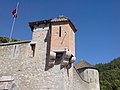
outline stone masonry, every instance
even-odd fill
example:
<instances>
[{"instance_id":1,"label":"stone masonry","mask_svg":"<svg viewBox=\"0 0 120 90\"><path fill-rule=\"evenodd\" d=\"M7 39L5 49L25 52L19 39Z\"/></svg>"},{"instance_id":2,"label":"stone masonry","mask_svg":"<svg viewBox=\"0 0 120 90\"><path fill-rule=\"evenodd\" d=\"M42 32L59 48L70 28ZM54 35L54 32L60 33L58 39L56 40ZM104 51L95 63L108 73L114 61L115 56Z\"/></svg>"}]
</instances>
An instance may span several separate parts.
<instances>
[{"instance_id":1,"label":"stone masonry","mask_svg":"<svg viewBox=\"0 0 120 90\"><path fill-rule=\"evenodd\" d=\"M64 16L59 16L59 17L52 19L34 22L30 22L29 25L32 31L32 40L28 41L22 41L6 43L1 43L0 46L0 90L100 90L99 87L99 74L97 69L89 67L90 66L78 67L81 65L72 65L75 60L75 32L77 31L72 23L69 19ZM97 72L96 76L92 76L92 74L88 75L88 77L87 76L86 70L88 70L87 72L91 73L93 70L93 72ZM91 80L97 80L93 84ZM89 78L89 79L86 80L86 78Z\"/></svg>"}]
</instances>

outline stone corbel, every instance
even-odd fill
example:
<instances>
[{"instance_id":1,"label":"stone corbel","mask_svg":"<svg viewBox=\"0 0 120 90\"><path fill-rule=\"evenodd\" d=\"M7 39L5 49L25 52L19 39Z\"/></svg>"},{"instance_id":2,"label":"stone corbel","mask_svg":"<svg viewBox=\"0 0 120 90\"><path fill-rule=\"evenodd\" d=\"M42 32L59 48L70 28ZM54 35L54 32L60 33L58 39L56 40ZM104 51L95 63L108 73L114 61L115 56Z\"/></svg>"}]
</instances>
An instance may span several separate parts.
<instances>
[{"instance_id":1,"label":"stone corbel","mask_svg":"<svg viewBox=\"0 0 120 90\"><path fill-rule=\"evenodd\" d=\"M71 64L76 60L76 56L75 58L70 51L65 51L65 54L64 52L63 57L61 61L61 66L65 67L70 66L71 66Z\"/></svg>"},{"instance_id":2,"label":"stone corbel","mask_svg":"<svg viewBox=\"0 0 120 90\"><path fill-rule=\"evenodd\" d=\"M72 55L70 51L65 51L63 55L63 57L61 61L61 66L65 67L69 64L69 60L71 56Z\"/></svg>"},{"instance_id":3,"label":"stone corbel","mask_svg":"<svg viewBox=\"0 0 120 90\"><path fill-rule=\"evenodd\" d=\"M73 55L71 59L70 58L70 63L74 63L76 59L75 55L74 57Z\"/></svg>"},{"instance_id":4,"label":"stone corbel","mask_svg":"<svg viewBox=\"0 0 120 90\"><path fill-rule=\"evenodd\" d=\"M48 66L51 67L53 67L55 63L56 55L56 53L52 51L50 51L49 62Z\"/></svg>"}]
</instances>

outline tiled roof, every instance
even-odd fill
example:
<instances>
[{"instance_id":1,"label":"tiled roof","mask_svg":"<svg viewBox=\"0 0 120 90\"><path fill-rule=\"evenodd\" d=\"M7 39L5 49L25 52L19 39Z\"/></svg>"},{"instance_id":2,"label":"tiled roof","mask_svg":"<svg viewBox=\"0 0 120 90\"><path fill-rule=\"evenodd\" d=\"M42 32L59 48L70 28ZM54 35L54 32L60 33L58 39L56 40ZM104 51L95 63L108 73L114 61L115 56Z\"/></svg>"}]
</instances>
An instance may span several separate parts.
<instances>
[{"instance_id":1,"label":"tiled roof","mask_svg":"<svg viewBox=\"0 0 120 90\"><path fill-rule=\"evenodd\" d=\"M61 15L62 16L59 16L55 18L51 19L51 22L55 22L62 21L68 21L70 19L65 16Z\"/></svg>"},{"instance_id":2,"label":"tiled roof","mask_svg":"<svg viewBox=\"0 0 120 90\"><path fill-rule=\"evenodd\" d=\"M83 60L81 60L75 65L76 69L78 69L88 67L94 67L94 66Z\"/></svg>"},{"instance_id":3,"label":"tiled roof","mask_svg":"<svg viewBox=\"0 0 120 90\"><path fill-rule=\"evenodd\" d=\"M50 23L55 22L65 21L69 21L69 19L65 16L62 15L55 18L46 20L37 21L33 22L29 22L29 25L40 24Z\"/></svg>"},{"instance_id":4,"label":"tiled roof","mask_svg":"<svg viewBox=\"0 0 120 90\"><path fill-rule=\"evenodd\" d=\"M68 17L62 15L55 18L46 20L37 21L33 22L29 22L29 25L32 30L33 30L34 26L34 25L47 24L55 23L60 22L68 22L70 25L74 30L76 33L77 30L74 25L73 25L71 21Z\"/></svg>"}]
</instances>

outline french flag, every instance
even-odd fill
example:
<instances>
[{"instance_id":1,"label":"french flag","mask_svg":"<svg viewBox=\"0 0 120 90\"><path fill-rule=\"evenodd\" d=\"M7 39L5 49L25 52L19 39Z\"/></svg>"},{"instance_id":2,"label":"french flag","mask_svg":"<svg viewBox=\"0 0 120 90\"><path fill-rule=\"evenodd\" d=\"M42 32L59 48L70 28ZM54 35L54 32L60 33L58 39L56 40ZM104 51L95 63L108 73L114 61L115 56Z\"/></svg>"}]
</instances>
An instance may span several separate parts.
<instances>
[{"instance_id":1,"label":"french flag","mask_svg":"<svg viewBox=\"0 0 120 90\"><path fill-rule=\"evenodd\" d=\"M15 8L12 12L12 13L15 19L17 16L17 10Z\"/></svg>"}]
</instances>

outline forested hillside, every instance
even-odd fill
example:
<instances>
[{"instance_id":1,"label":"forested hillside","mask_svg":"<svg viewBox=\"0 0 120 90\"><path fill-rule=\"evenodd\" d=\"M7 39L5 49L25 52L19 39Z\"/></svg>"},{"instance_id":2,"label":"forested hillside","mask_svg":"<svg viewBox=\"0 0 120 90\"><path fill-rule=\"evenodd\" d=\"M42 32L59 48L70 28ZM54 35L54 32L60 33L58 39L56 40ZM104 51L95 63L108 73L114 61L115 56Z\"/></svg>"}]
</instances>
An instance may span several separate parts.
<instances>
[{"instance_id":1,"label":"forested hillside","mask_svg":"<svg viewBox=\"0 0 120 90\"><path fill-rule=\"evenodd\" d=\"M9 42L9 38L7 37L0 37L0 43L5 43ZM12 42L17 41L17 40L12 38L10 42Z\"/></svg>"},{"instance_id":2,"label":"forested hillside","mask_svg":"<svg viewBox=\"0 0 120 90\"><path fill-rule=\"evenodd\" d=\"M101 90L120 90L120 57L117 58L108 63L104 64L100 63L102 64L96 64L95 66L99 69L100 73L100 80Z\"/></svg>"}]
</instances>

